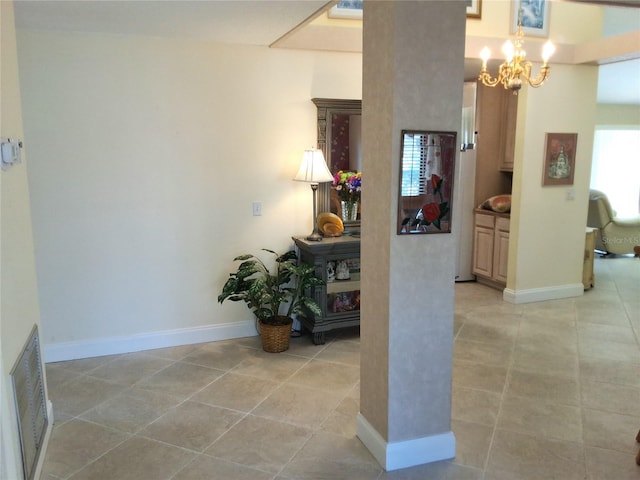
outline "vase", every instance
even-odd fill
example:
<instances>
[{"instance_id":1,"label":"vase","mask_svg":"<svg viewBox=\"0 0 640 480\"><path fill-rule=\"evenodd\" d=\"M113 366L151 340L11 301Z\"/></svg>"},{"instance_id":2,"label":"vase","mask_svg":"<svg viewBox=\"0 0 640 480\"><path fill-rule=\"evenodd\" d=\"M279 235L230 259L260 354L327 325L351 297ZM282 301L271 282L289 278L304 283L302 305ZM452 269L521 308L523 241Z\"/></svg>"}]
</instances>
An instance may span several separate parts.
<instances>
[{"instance_id":1,"label":"vase","mask_svg":"<svg viewBox=\"0 0 640 480\"><path fill-rule=\"evenodd\" d=\"M357 220L358 208L358 200L348 201L344 201L344 199L341 203L341 214L343 222L353 222Z\"/></svg>"}]
</instances>

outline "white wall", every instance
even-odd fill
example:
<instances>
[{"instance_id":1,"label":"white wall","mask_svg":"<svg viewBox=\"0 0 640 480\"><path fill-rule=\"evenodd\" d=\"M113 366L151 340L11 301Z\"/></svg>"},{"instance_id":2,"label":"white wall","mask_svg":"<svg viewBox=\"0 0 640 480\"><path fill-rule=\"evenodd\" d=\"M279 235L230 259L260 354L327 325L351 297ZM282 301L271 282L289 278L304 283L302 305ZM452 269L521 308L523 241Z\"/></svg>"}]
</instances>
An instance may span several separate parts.
<instances>
[{"instance_id":1,"label":"white wall","mask_svg":"<svg viewBox=\"0 0 640 480\"><path fill-rule=\"evenodd\" d=\"M30 149L29 177L31 189L46 360L95 355L158 346L164 342L204 341L253 330L250 312L244 305L232 303L219 306L216 298L236 255L265 248L282 250L292 245L291 235L307 235L312 229L310 187L292 180L304 149L316 144L316 112L311 97L361 98L361 55L277 50L259 47L222 45L175 39L18 31L18 44L26 136ZM252 201L263 201L263 217L252 217ZM252 329L227 329L240 322Z\"/></svg>"},{"instance_id":2,"label":"white wall","mask_svg":"<svg viewBox=\"0 0 640 480\"><path fill-rule=\"evenodd\" d=\"M26 166L28 147L23 154L22 162L0 173L0 411L0 479L21 479L22 472L16 414L14 406L10 373L34 325L40 324L33 245ZM0 137L24 139L23 130L14 22L13 2L3 0L0 4L1 35L0 44L1 49L0 106Z\"/></svg>"},{"instance_id":3,"label":"white wall","mask_svg":"<svg viewBox=\"0 0 640 480\"><path fill-rule=\"evenodd\" d=\"M513 204L509 258L508 291L517 302L582 295L582 272L594 126L596 114L597 66L577 66L553 65L548 81L539 89L523 89L519 95L518 124L516 140L516 160L513 183ZM546 132L577 133L576 163L573 186L542 186L545 139ZM568 193L573 193L574 200L568 200Z\"/></svg>"}]
</instances>

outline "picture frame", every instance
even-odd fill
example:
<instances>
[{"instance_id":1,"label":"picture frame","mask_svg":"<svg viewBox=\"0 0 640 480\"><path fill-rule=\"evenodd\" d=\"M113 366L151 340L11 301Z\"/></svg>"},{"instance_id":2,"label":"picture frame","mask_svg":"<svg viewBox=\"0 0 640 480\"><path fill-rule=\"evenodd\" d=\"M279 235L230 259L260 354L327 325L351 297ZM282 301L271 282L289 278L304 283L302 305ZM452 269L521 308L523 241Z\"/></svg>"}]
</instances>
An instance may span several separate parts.
<instances>
[{"instance_id":1,"label":"picture frame","mask_svg":"<svg viewBox=\"0 0 640 480\"><path fill-rule=\"evenodd\" d=\"M329 18L338 19L363 19L363 0L341 0L329 10L328 14Z\"/></svg>"},{"instance_id":2,"label":"picture frame","mask_svg":"<svg viewBox=\"0 0 640 480\"><path fill-rule=\"evenodd\" d=\"M457 132L439 131L402 130L400 152L400 183L398 193L397 235L405 235L451 233L453 205L453 195L455 160L459 146L457 142Z\"/></svg>"},{"instance_id":3,"label":"picture frame","mask_svg":"<svg viewBox=\"0 0 640 480\"><path fill-rule=\"evenodd\" d=\"M466 0L466 17L469 18L481 19L481 14L482 0Z\"/></svg>"},{"instance_id":4,"label":"picture frame","mask_svg":"<svg viewBox=\"0 0 640 480\"><path fill-rule=\"evenodd\" d=\"M576 160L577 137L577 133L546 133L545 138L545 143L542 182L542 186L569 185L573 185Z\"/></svg>"},{"instance_id":5,"label":"picture frame","mask_svg":"<svg viewBox=\"0 0 640 480\"><path fill-rule=\"evenodd\" d=\"M551 0L511 0L511 26L510 31L513 35L517 32L519 19L522 21L522 30L525 36L533 36L546 38L549 34L549 24Z\"/></svg>"}]
</instances>

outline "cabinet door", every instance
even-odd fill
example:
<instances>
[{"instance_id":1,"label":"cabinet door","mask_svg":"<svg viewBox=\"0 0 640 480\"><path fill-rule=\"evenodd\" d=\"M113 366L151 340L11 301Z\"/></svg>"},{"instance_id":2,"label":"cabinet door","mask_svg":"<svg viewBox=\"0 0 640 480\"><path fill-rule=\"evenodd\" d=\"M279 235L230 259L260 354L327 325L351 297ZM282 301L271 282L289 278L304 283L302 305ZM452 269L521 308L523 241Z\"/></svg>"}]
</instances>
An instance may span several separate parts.
<instances>
[{"instance_id":1,"label":"cabinet door","mask_svg":"<svg viewBox=\"0 0 640 480\"><path fill-rule=\"evenodd\" d=\"M491 277L493 265L494 239L494 229L482 226L476 225L474 229L474 250L473 273L487 277Z\"/></svg>"},{"instance_id":2,"label":"cabinet door","mask_svg":"<svg viewBox=\"0 0 640 480\"><path fill-rule=\"evenodd\" d=\"M506 283L507 279L508 263L509 231L497 230L495 232L493 266L493 279L500 282Z\"/></svg>"}]
</instances>

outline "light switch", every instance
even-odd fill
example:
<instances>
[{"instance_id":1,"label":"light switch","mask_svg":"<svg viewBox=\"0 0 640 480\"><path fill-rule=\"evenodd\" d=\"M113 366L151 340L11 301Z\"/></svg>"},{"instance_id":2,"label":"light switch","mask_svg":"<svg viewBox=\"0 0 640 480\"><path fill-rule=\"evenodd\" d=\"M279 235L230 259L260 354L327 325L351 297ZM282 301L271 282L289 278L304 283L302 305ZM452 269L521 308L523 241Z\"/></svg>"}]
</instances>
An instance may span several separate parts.
<instances>
[{"instance_id":1,"label":"light switch","mask_svg":"<svg viewBox=\"0 0 640 480\"><path fill-rule=\"evenodd\" d=\"M259 201L254 201L252 205L253 209L253 216L261 216L262 214L262 203Z\"/></svg>"}]
</instances>

